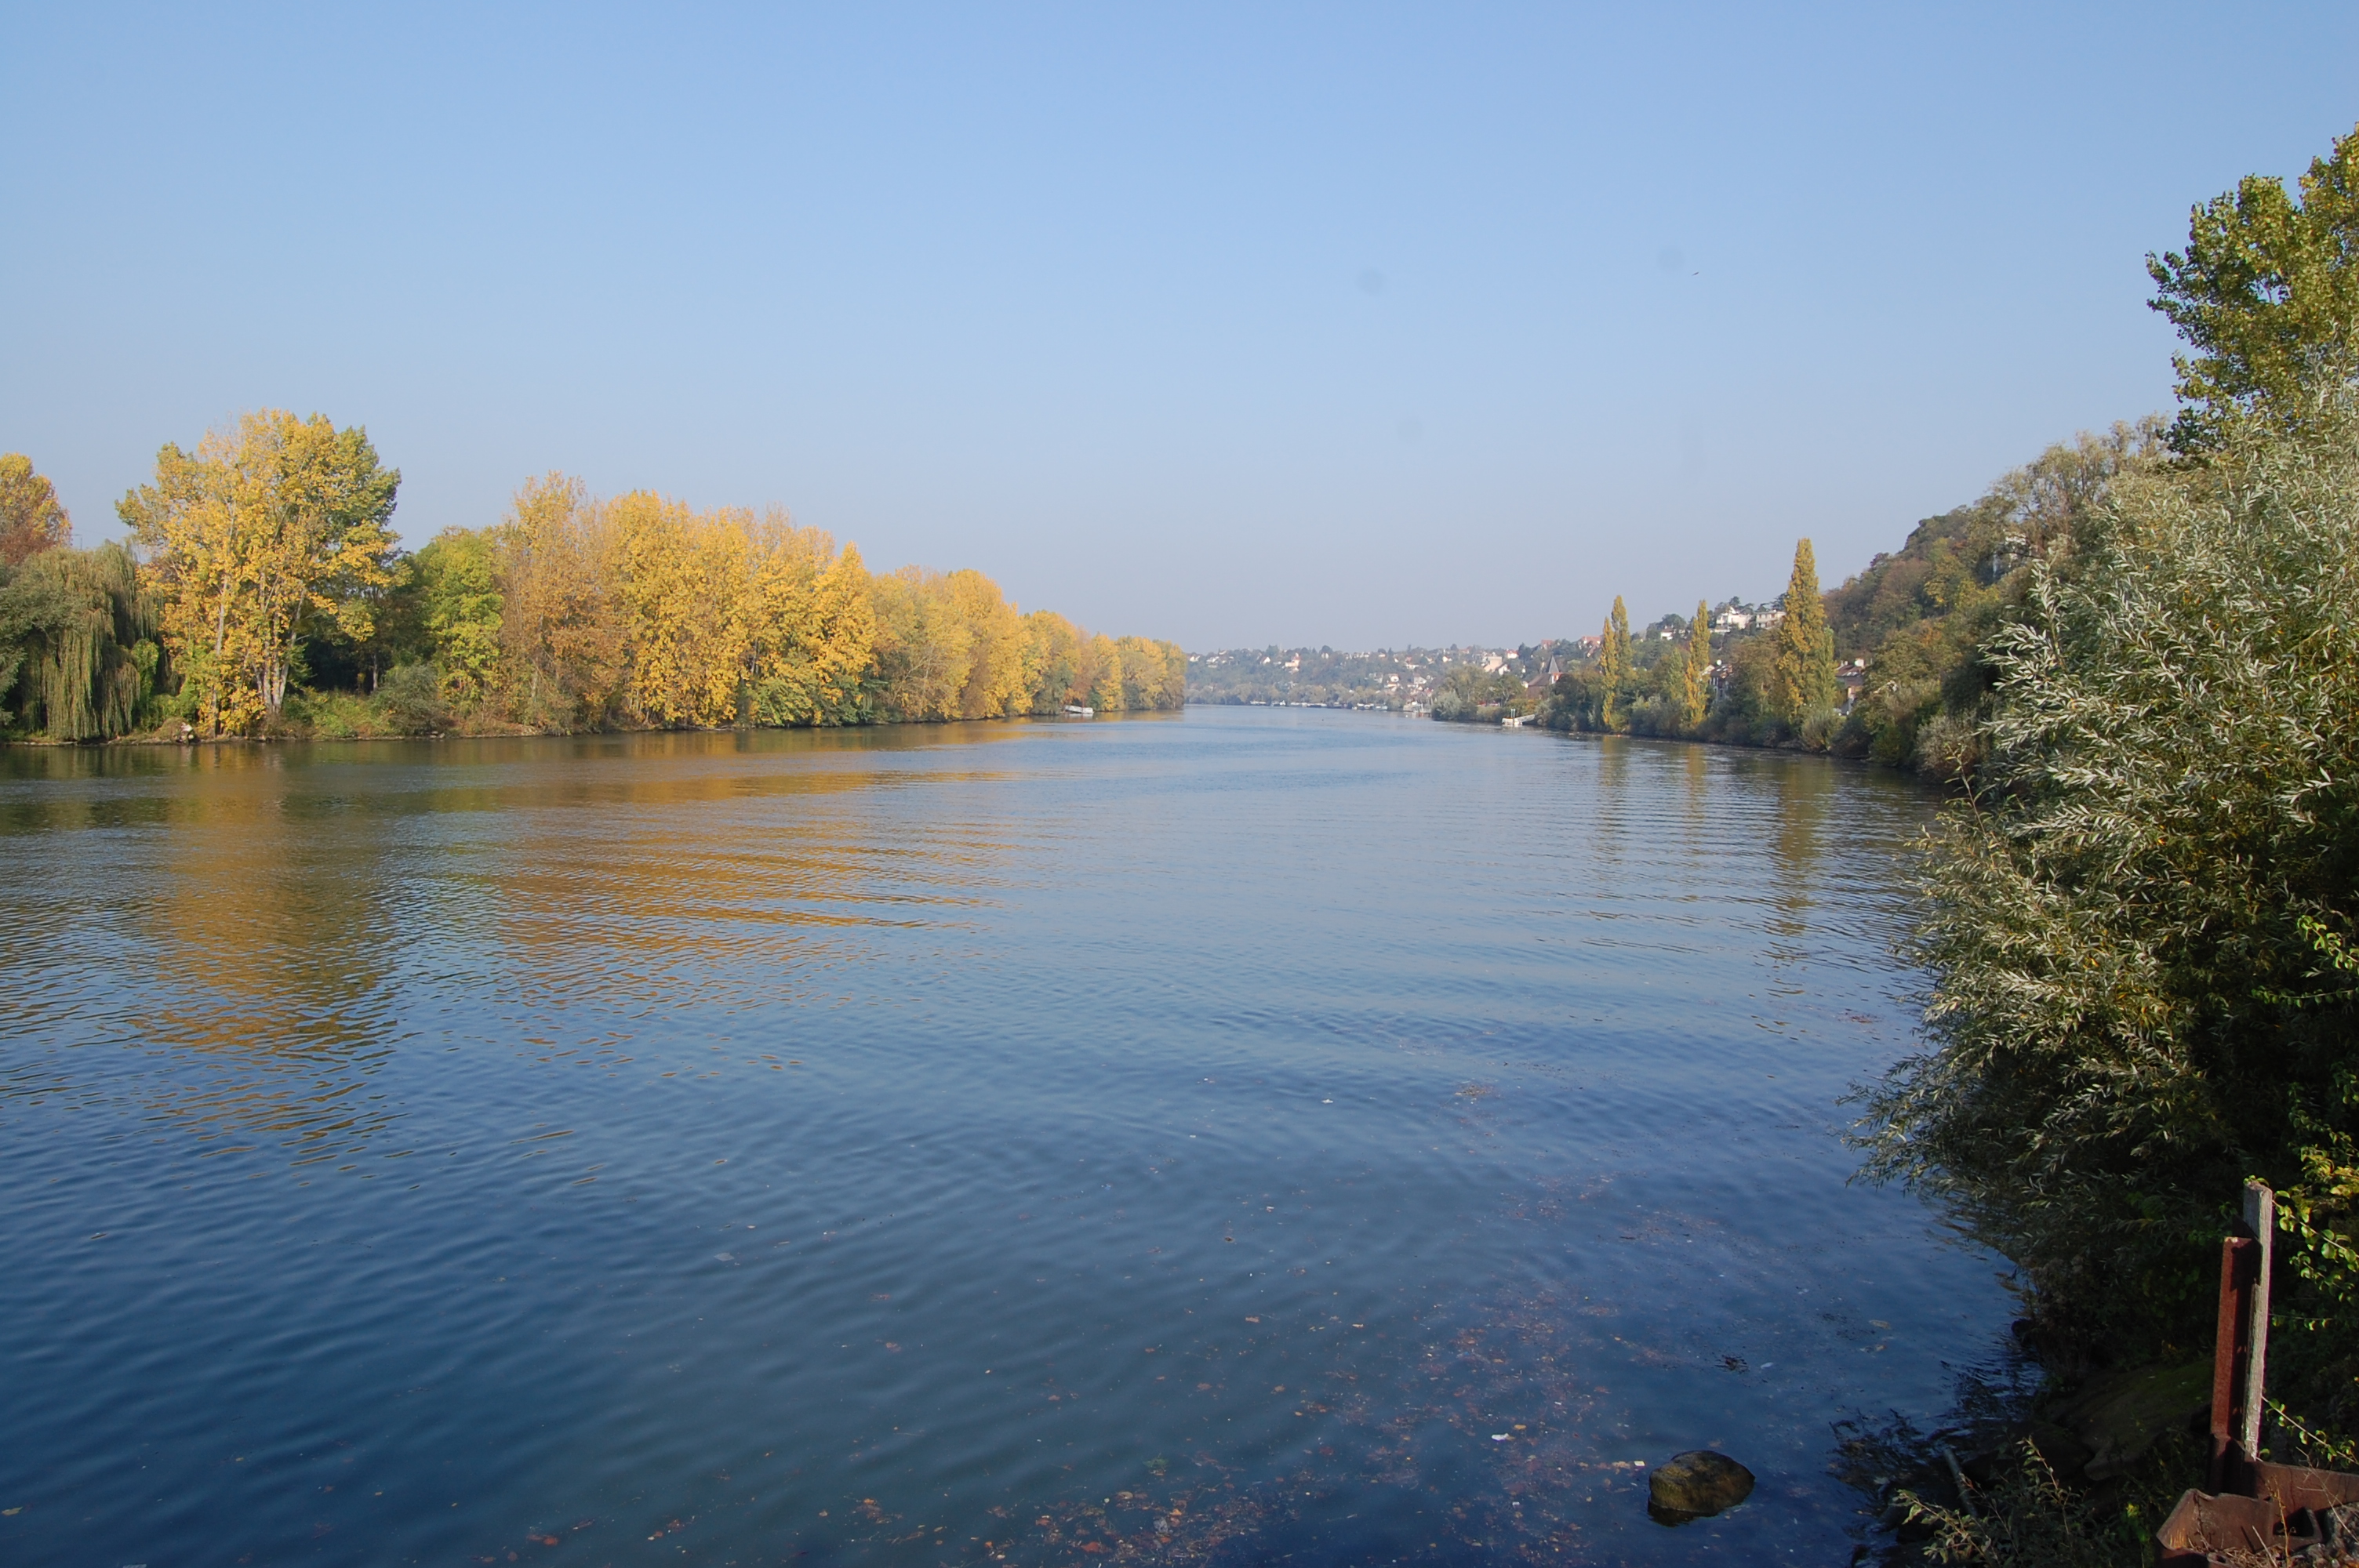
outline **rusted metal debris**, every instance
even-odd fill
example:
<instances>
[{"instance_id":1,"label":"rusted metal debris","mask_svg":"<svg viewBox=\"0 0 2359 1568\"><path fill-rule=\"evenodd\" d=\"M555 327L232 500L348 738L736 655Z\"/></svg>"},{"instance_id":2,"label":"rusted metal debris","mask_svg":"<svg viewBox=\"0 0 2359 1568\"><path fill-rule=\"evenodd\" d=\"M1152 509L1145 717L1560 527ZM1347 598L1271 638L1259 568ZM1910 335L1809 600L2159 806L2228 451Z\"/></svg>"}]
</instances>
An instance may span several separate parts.
<instances>
[{"instance_id":1,"label":"rusted metal debris","mask_svg":"<svg viewBox=\"0 0 2359 1568\"><path fill-rule=\"evenodd\" d=\"M2212 1411L2209 1491L2185 1492L2157 1534L2158 1563L2173 1568L2256 1563L2359 1563L2359 1475L2272 1464L2257 1456L2264 1400L2275 1202L2271 1189L2255 1181L2245 1187L2243 1234L2223 1238Z\"/></svg>"}]
</instances>

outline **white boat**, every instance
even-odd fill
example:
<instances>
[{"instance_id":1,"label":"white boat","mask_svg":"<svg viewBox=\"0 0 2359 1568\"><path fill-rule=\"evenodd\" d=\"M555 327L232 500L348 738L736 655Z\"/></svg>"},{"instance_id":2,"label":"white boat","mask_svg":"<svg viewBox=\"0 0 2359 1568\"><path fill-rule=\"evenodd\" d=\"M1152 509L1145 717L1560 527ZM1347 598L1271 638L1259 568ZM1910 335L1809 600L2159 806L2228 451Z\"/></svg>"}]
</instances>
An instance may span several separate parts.
<instances>
[{"instance_id":1,"label":"white boat","mask_svg":"<svg viewBox=\"0 0 2359 1568\"><path fill-rule=\"evenodd\" d=\"M1067 705L1063 710L1066 716L1083 718L1093 718L1094 708L1087 706Z\"/></svg>"}]
</instances>

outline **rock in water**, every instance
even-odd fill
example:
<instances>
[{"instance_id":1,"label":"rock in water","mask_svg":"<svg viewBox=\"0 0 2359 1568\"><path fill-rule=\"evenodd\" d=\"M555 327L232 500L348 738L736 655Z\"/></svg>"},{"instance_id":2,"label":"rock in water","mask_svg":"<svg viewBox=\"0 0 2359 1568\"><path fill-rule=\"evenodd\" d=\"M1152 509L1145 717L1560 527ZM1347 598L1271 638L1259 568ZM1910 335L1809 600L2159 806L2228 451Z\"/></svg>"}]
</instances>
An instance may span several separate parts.
<instances>
[{"instance_id":1,"label":"rock in water","mask_svg":"<svg viewBox=\"0 0 2359 1568\"><path fill-rule=\"evenodd\" d=\"M1755 1487L1755 1476L1745 1467L1718 1452L1692 1451L1676 1455L1650 1475L1649 1511L1669 1523L1716 1514L1743 1502Z\"/></svg>"}]
</instances>

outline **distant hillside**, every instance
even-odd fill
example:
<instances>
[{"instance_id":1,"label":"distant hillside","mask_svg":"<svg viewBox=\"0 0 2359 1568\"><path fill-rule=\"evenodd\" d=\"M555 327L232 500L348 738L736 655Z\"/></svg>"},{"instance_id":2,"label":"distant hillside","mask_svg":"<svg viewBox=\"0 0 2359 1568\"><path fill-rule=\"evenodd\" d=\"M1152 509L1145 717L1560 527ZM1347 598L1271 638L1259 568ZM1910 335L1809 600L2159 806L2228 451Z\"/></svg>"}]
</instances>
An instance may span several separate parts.
<instances>
[{"instance_id":1,"label":"distant hillside","mask_svg":"<svg viewBox=\"0 0 2359 1568\"><path fill-rule=\"evenodd\" d=\"M2164 457L2162 419L2151 417L2051 447L2033 462L2005 476L1976 502L1918 523L1897 552L1876 555L1868 567L1823 596L1838 660L1865 662L1859 697L1832 742L1833 750L1901 766L1921 766L1947 774L1972 759L1954 752L1966 740L1966 718L1984 703L1988 677L1976 651L2022 597L2034 559L2066 560L2074 529L2087 520L2118 476L2157 465Z\"/></svg>"}]
</instances>

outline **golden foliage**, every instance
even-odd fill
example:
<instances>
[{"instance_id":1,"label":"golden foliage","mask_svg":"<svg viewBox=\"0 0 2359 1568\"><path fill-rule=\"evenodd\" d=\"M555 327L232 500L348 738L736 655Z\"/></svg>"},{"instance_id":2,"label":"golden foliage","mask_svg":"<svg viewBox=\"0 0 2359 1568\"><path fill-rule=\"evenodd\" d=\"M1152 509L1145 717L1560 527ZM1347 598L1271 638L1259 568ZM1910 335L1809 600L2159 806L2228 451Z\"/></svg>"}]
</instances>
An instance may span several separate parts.
<instances>
[{"instance_id":1,"label":"golden foliage","mask_svg":"<svg viewBox=\"0 0 2359 1568\"><path fill-rule=\"evenodd\" d=\"M1132 636L1120 638L1115 646L1120 658L1125 708L1136 710L1150 710L1179 708L1184 703L1186 678L1186 654L1176 643Z\"/></svg>"},{"instance_id":2,"label":"golden foliage","mask_svg":"<svg viewBox=\"0 0 2359 1568\"><path fill-rule=\"evenodd\" d=\"M758 518L739 508L701 513L652 492L639 492L603 503L591 501L577 481L551 474L519 492L509 519L499 531L499 588L506 605L504 698L511 717L528 725L572 729L620 722L665 727L842 724L865 718L868 679L877 662L875 588L855 548L840 553L824 532L796 528L777 511Z\"/></svg>"},{"instance_id":3,"label":"golden foliage","mask_svg":"<svg viewBox=\"0 0 2359 1568\"><path fill-rule=\"evenodd\" d=\"M609 503L607 523L625 633L631 655L625 701L634 717L658 727L718 725L734 722L753 661L754 547L745 514L725 510L700 516L680 503L641 491Z\"/></svg>"},{"instance_id":4,"label":"golden foliage","mask_svg":"<svg viewBox=\"0 0 2359 1568\"><path fill-rule=\"evenodd\" d=\"M579 481L553 472L526 484L514 498L508 519L497 531L498 578L503 601L501 680L512 716L529 726L567 730L597 727L612 715L625 665L625 633L619 606L610 590L608 541L604 517Z\"/></svg>"},{"instance_id":5,"label":"golden foliage","mask_svg":"<svg viewBox=\"0 0 2359 1568\"><path fill-rule=\"evenodd\" d=\"M43 550L71 544L71 521L67 511L58 500L51 481L35 470L29 458L18 453L0 454L0 565L13 567Z\"/></svg>"},{"instance_id":6,"label":"golden foliage","mask_svg":"<svg viewBox=\"0 0 2359 1568\"><path fill-rule=\"evenodd\" d=\"M243 416L234 428L209 433L192 454L168 443L158 455L154 481L125 495L117 511L137 542L147 583L159 600L163 637L178 665L197 682L207 732L232 732L277 714L286 694L292 662L309 626L327 617L349 635L364 639L370 631L372 594L391 582L389 520L400 475L381 469L361 428L336 429L323 415L303 419L283 410L267 410Z\"/></svg>"},{"instance_id":7,"label":"golden foliage","mask_svg":"<svg viewBox=\"0 0 2359 1568\"><path fill-rule=\"evenodd\" d=\"M814 529L794 529L779 515L765 521L757 576L751 720L773 725L827 725L857 722L864 717L864 687L876 662L877 622L873 581L855 546L847 546L839 556L829 535Z\"/></svg>"},{"instance_id":8,"label":"golden foliage","mask_svg":"<svg viewBox=\"0 0 2359 1568\"><path fill-rule=\"evenodd\" d=\"M577 481L554 472L525 484L496 527L446 530L412 559L401 595L443 695L480 719L537 728L792 726L997 719L1086 704L1105 711L1178 708L1185 698L1186 656L1171 643L1093 636L1049 611L1025 615L980 571L870 573L857 550L773 511L699 510L649 491L599 502ZM383 476L382 506L364 516L327 483L355 453L375 463L360 433L266 413L187 454L167 446L154 483L122 503L145 546L176 664L199 679L212 730L235 730L277 707L306 612L331 612L348 634L367 636L370 595L395 581L384 523L397 475Z\"/></svg>"}]
</instances>

